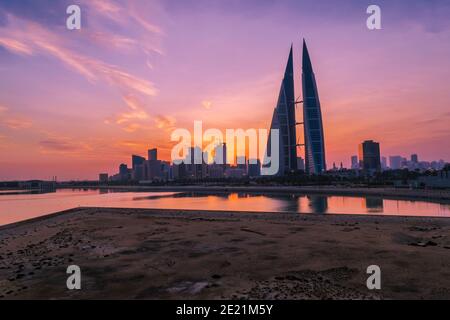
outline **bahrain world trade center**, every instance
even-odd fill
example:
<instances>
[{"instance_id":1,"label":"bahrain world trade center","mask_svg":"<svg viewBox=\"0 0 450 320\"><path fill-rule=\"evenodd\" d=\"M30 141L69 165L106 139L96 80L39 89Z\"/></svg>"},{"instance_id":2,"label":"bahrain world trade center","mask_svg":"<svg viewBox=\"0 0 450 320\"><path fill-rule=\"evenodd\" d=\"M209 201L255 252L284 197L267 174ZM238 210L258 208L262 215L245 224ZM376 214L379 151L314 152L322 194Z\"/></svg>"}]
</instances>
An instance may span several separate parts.
<instances>
[{"instance_id":1,"label":"bahrain world trade center","mask_svg":"<svg viewBox=\"0 0 450 320\"><path fill-rule=\"evenodd\" d=\"M305 154L305 169L308 174L321 174L326 170L324 136L321 109L316 82L309 53L305 41L303 41L302 68L303 113L304 138ZM294 90L293 48L291 47L287 64L282 82L278 100L272 119L271 129L279 129L279 169L277 175L281 176L293 172L297 171L297 148L299 145L296 138L296 126L300 124L296 122L295 105L301 102L296 102ZM269 137L267 150L270 150L270 135Z\"/></svg>"}]
</instances>

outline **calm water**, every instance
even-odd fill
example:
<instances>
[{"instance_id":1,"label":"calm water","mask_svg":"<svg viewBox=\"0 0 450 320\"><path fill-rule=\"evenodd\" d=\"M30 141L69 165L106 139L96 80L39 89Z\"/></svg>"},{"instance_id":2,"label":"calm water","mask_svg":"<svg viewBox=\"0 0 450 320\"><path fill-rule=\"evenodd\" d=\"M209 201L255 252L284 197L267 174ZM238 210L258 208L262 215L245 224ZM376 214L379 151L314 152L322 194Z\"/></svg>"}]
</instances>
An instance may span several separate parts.
<instances>
[{"instance_id":1,"label":"calm water","mask_svg":"<svg viewBox=\"0 0 450 320\"><path fill-rule=\"evenodd\" d=\"M313 195L256 195L231 193L233 194L214 194L208 195L197 193L151 192L113 192L94 190L69 190L63 189L54 193L38 194L28 194L0 195L0 225L6 224L80 206L143 208L196 209L209 210L295 212L323 214L327 213L342 214L371 214L394 215L427 216L443 216L450 217L450 205L419 201L391 200L375 197L357 197Z\"/></svg>"}]
</instances>

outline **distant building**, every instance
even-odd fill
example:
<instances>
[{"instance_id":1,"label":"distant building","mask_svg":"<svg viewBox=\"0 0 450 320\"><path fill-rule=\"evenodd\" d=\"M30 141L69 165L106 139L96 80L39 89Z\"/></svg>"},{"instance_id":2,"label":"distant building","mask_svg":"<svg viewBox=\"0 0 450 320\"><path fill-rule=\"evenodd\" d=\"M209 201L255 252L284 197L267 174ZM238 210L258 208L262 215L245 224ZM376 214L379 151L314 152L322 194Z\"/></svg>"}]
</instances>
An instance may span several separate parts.
<instances>
[{"instance_id":1,"label":"distant building","mask_svg":"<svg viewBox=\"0 0 450 320\"><path fill-rule=\"evenodd\" d=\"M305 171L305 162L303 158L301 157L297 157L297 169L300 170Z\"/></svg>"},{"instance_id":2,"label":"distant building","mask_svg":"<svg viewBox=\"0 0 450 320\"><path fill-rule=\"evenodd\" d=\"M208 166L209 168L209 178L218 179L224 178L224 165L220 164L212 164Z\"/></svg>"},{"instance_id":3,"label":"distant building","mask_svg":"<svg viewBox=\"0 0 450 320\"><path fill-rule=\"evenodd\" d=\"M239 156L237 157L236 158L236 163L238 168L244 170L244 171L247 175L247 163L246 156Z\"/></svg>"},{"instance_id":4,"label":"distant building","mask_svg":"<svg viewBox=\"0 0 450 320\"><path fill-rule=\"evenodd\" d=\"M358 157L355 155L351 157L351 169L357 170L358 169L359 169Z\"/></svg>"},{"instance_id":5,"label":"distant building","mask_svg":"<svg viewBox=\"0 0 450 320\"><path fill-rule=\"evenodd\" d=\"M140 164L135 164L134 168L132 171L132 178L134 181L138 181L145 180L146 178L146 171L145 160L144 163Z\"/></svg>"},{"instance_id":6,"label":"distant building","mask_svg":"<svg viewBox=\"0 0 450 320\"><path fill-rule=\"evenodd\" d=\"M117 177L115 177L115 180L123 181L127 181L131 179L130 171L127 165L125 164L120 164L119 169L119 173Z\"/></svg>"},{"instance_id":7,"label":"distant building","mask_svg":"<svg viewBox=\"0 0 450 320\"><path fill-rule=\"evenodd\" d=\"M386 170L387 168L387 158L385 157L381 157L381 168L382 170Z\"/></svg>"},{"instance_id":8,"label":"distant building","mask_svg":"<svg viewBox=\"0 0 450 320\"><path fill-rule=\"evenodd\" d=\"M188 154L184 160L185 168L185 174L186 174L185 178L198 179L202 179L207 177L207 165L204 159L204 154L200 147L190 147L188 150Z\"/></svg>"},{"instance_id":9,"label":"distant building","mask_svg":"<svg viewBox=\"0 0 450 320\"><path fill-rule=\"evenodd\" d=\"M148 152L148 160L150 161L154 160L158 160L157 153L157 149L155 148L153 149L149 149Z\"/></svg>"},{"instance_id":10,"label":"distant building","mask_svg":"<svg viewBox=\"0 0 450 320\"><path fill-rule=\"evenodd\" d=\"M359 152L360 166L364 172L371 174L381 171L380 148L379 143L375 142L371 140L368 140L359 145Z\"/></svg>"},{"instance_id":11,"label":"distant building","mask_svg":"<svg viewBox=\"0 0 450 320\"><path fill-rule=\"evenodd\" d=\"M182 163L180 164L174 164L173 167L173 177L175 180L179 180L186 179L187 176L186 171L186 164Z\"/></svg>"},{"instance_id":12,"label":"distant building","mask_svg":"<svg viewBox=\"0 0 450 320\"><path fill-rule=\"evenodd\" d=\"M449 171L443 170L437 172L437 175L433 176L422 176L418 178L418 182L422 185L427 187L440 188L450 188L450 176Z\"/></svg>"},{"instance_id":13,"label":"distant building","mask_svg":"<svg viewBox=\"0 0 450 320\"><path fill-rule=\"evenodd\" d=\"M227 168L225 172L225 177L232 178L242 178L246 176L247 175L245 171L246 170L244 170L240 168L234 167L229 167L231 168Z\"/></svg>"},{"instance_id":14,"label":"distant building","mask_svg":"<svg viewBox=\"0 0 450 320\"><path fill-rule=\"evenodd\" d=\"M143 165L146 159L143 157L136 155L132 155L132 170L135 170L136 166L139 165Z\"/></svg>"},{"instance_id":15,"label":"distant building","mask_svg":"<svg viewBox=\"0 0 450 320\"><path fill-rule=\"evenodd\" d=\"M100 173L99 176L99 182L102 183L107 183L109 179L109 177L108 173Z\"/></svg>"},{"instance_id":16,"label":"distant building","mask_svg":"<svg viewBox=\"0 0 450 320\"><path fill-rule=\"evenodd\" d=\"M261 175L261 163L259 159L258 158L254 164L255 160L249 160L248 162L247 173L249 177L257 177Z\"/></svg>"},{"instance_id":17,"label":"distant building","mask_svg":"<svg viewBox=\"0 0 450 320\"><path fill-rule=\"evenodd\" d=\"M416 154L412 154L411 157L411 162L415 164L418 164L419 160L418 159L418 155Z\"/></svg>"},{"instance_id":18,"label":"distant building","mask_svg":"<svg viewBox=\"0 0 450 320\"><path fill-rule=\"evenodd\" d=\"M390 169L395 170L401 169L402 167L403 158L400 156L390 156L389 159L389 163Z\"/></svg>"},{"instance_id":19,"label":"distant building","mask_svg":"<svg viewBox=\"0 0 450 320\"><path fill-rule=\"evenodd\" d=\"M120 164L119 167L119 174L124 176L128 174L128 168L126 164Z\"/></svg>"},{"instance_id":20,"label":"distant building","mask_svg":"<svg viewBox=\"0 0 450 320\"><path fill-rule=\"evenodd\" d=\"M218 145L214 148L213 155L213 163L222 165L226 165L227 159L226 145L227 144L223 143Z\"/></svg>"}]
</instances>

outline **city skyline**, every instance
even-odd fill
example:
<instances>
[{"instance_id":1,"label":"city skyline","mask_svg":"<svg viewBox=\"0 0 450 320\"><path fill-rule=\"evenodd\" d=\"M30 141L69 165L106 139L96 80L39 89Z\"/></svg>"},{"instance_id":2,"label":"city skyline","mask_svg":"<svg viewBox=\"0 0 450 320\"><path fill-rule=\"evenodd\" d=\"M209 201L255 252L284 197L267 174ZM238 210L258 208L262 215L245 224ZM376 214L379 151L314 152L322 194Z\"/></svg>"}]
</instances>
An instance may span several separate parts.
<instances>
[{"instance_id":1,"label":"city skyline","mask_svg":"<svg viewBox=\"0 0 450 320\"><path fill-rule=\"evenodd\" d=\"M301 52L297 39L306 38L319 84L327 154L327 166L342 162L350 168L350 157L357 153L357 147L362 141L373 140L380 143L382 156L419 154L421 160L450 160L450 133L448 129L450 98L448 91L450 44L450 5L430 2L379 1L383 16L383 30L369 31L366 27L366 4L304 1L233 1L226 6L221 1L198 1L177 2L151 1L80 1L84 23L81 31L67 31L64 23L67 1L42 1L0 2L0 103L0 180L47 178L57 176L61 179L96 179L101 171L116 172L116 166L131 154L138 154L149 145L158 148L159 159L170 160L170 132L175 128L191 128L194 120L202 120L210 128L268 128L279 89L280 71L285 65L287 43L294 41L294 51ZM294 69L300 70L299 56L294 55ZM297 76L294 90L301 92L301 82ZM304 141L301 130L297 130L300 142ZM296 119L302 119L299 106Z\"/></svg>"}]
</instances>

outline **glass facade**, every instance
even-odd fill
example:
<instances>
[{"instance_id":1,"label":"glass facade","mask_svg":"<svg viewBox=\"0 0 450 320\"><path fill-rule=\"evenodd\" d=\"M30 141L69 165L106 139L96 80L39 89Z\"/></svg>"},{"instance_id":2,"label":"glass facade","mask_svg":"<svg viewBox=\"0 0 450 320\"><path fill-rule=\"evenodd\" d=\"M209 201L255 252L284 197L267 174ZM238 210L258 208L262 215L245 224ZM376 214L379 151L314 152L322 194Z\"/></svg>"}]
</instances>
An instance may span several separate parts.
<instances>
[{"instance_id":1,"label":"glass facade","mask_svg":"<svg viewBox=\"0 0 450 320\"><path fill-rule=\"evenodd\" d=\"M305 41L303 41L302 76L303 102L304 129L305 145L305 169L308 174L320 174L326 170L325 151L323 128L321 109L316 82L310 58Z\"/></svg>"},{"instance_id":2,"label":"glass facade","mask_svg":"<svg viewBox=\"0 0 450 320\"><path fill-rule=\"evenodd\" d=\"M279 153L280 164L278 174L280 175L297 170L297 154L296 150L297 146L296 135L295 104L294 84L293 55L292 46L291 48L284 76L281 86L278 101L272 118L271 129L278 129L280 138L279 143L280 148ZM270 150L270 134L269 137L268 146L267 150Z\"/></svg>"}]
</instances>

